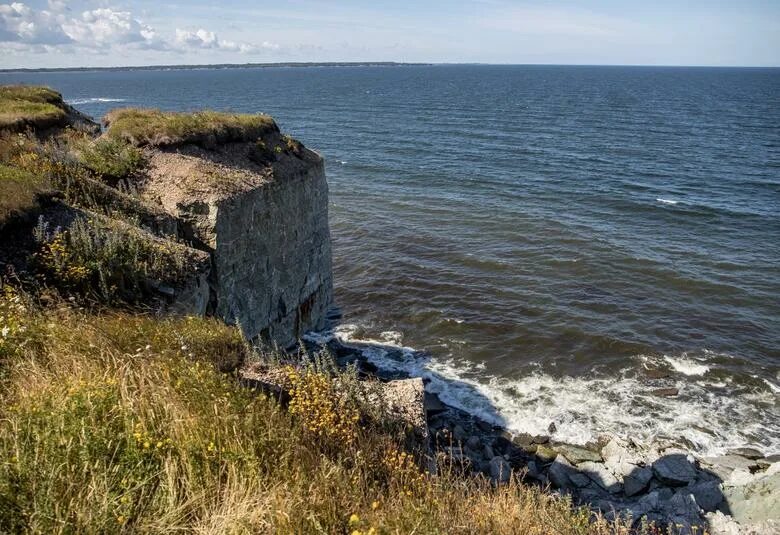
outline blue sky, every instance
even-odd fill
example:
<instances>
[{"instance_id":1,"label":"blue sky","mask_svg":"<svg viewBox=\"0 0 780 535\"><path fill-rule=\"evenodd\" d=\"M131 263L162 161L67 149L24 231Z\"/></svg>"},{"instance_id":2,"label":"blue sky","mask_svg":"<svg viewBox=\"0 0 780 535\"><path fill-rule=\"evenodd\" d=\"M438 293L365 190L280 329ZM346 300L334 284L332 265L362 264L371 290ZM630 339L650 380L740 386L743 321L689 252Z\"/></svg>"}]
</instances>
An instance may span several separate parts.
<instances>
[{"instance_id":1,"label":"blue sky","mask_svg":"<svg viewBox=\"0 0 780 535\"><path fill-rule=\"evenodd\" d=\"M355 0L190 1L30 0L0 3L0 57L0 68L304 61L388 61L586 64L700 65L780 66L780 0L641 1L589 0L562 2L532 2L507 0L359 2Z\"/></svg>"}]
</instances>

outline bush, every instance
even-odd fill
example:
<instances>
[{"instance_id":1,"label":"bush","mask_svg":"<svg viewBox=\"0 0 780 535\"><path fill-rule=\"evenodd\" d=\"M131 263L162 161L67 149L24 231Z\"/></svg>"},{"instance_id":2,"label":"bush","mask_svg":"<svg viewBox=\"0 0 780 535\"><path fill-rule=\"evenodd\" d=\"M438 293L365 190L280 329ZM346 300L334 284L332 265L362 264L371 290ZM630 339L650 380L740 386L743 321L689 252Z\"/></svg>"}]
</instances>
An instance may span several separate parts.
<instances>
[{"instance_id":1,"label":"bush","mask_svg":"<svg viewBox=\"0 0 780 535\"><path fill-rule=\"evenodd\" d=\"M150 283L156 281L176 285L193 269L193 263L185 248L172 242L156 239L138 230L108 221L78 217L65 231L57 228L50 230L46 221L40 220L34 234L41 248L35 257L38 266L49 282L61 289L94 298L103 303L138 303L150 294Z\"/></svg>"},{"instance_id":2,"label":"bush","mask_svg":"<svg viewBox=\"0 0 780 535\"><path fill-rule=\"evenodd\" d=\"M6 165L0 163L0 229L13 218L38 210L41 195L53 193L53 189L49 181L43 176Z\"/></svg>"},{"instance_id":3,"label":"bush","mask_svg":"<svg viewBox=\"0 0 780 535\"><path fill-rule=\"evenodd\" d=\"M115 179L125 178L135 173L145 165L145 159L143 153L136 147L122 140L107 138L99 138L99 139L82 147L79 152L80 160L87 168L100 175Z\"/></svg>"}]
</instances>

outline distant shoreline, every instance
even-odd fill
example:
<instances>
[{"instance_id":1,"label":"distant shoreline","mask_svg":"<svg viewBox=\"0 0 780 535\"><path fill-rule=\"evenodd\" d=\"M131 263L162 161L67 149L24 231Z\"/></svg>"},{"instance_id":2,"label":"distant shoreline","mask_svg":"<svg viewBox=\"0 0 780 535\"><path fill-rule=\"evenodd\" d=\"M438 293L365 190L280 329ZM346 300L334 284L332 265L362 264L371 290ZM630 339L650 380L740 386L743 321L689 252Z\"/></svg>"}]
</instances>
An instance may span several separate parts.
<instances>
[{"instance_id":1,"label":"distant shoreline","mask_svg":"<svg viewBox=\"0 0 780 535\"><path fill-rule=\"evenodd\" d=\"M130 66L106 67L73 67L51 68L16 68L0 69L0 73L27 72L41 73L52 72L82 72L105 71L142 71L165 70L206 70L252 68L290 67L294 68L309 67L355 67L378 66L392 67L401 66L429 66L433 63L370 62L285 62L281 63L255 63L231 64L172 65Z\"/></svg>"}]
</instances>

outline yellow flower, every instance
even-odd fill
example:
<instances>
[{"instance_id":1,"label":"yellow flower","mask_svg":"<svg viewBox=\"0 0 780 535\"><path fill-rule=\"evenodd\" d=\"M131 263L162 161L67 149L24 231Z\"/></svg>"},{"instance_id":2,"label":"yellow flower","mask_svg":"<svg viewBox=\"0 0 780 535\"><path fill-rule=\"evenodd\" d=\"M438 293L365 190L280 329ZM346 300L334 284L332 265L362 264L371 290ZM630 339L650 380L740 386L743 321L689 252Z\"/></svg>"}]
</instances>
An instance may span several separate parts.
<instances>
[{"instance_id":1,"label":"yellow flower","mask_svg":"<svg viewBox=\"0 0 780 535\"><path fill-rule=\"evenodd\" d=\"M362 532L359 530L356 530L352 531L351 535L362 535Z\"/></svg>"},{"instance_id":2,"label":"yellow flower","mask_svg":"<svg viewBox=\"0 0 780 535\"><path fill-rule=\"evenodd\" d=\"M372 510L375 510L379 508L380 504L378 501L373 501L371 505Z\"/></svg>"},{"instance_id":3,"label":"yellow flower","mask_svg":"<svg viewBox=\"0 0 780 535\"><path fill-rule=\"evenodd\" d=\"M122 524L125 522L125 518L124 515L119 515L117 518L117 522L120 524Z\"/></svg>"},{"instance_id":4,"label":"yellow flower","mask_svg":"<svg viewBox=\"0 0 780 535\"><path fill-rule=\"evenodd\" d=\"M150 446L150 442L146 441L143 445L144 449L148 449Z\"/></svg>"},{"instance_id":5,"label":"yellow flower","mask_svg":"<svg viewBox=\"0 0 780 535\"><path fill-rule=\"evenodd\" d=\"M367 535L376 535L377 532L375 528L373 527L372 527L367 531Z\"/></svg>"},{"instance_id":6,"label":"yellow flower","mask_svg":"<svg viewBox=\"0 0 780 535\"><path fill-rule=\"evenodd\" d=\"M352 514L349 519L349 525L352 525L356 524L360 522L360 517L356 514Z\"/></svg>"}]
</instances>

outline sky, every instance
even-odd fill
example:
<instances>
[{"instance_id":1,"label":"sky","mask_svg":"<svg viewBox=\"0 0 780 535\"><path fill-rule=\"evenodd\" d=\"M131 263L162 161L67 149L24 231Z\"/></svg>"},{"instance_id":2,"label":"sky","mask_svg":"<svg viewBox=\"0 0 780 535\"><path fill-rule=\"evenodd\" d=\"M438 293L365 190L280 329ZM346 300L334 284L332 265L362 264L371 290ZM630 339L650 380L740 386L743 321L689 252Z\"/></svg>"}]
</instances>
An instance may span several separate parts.
<instances>
[{"instance_id":1,"label":"sky","mask_svg":"<svg viewBox=\"0 0 780 535\"><path fill-rule=\"evenodd\" d=\"M665 0L643 1L621 0L524 1L502 0L421 1L293 0L182 0L175 2L144 0L26 0L0 3L0 68L70 67L311 61L379 61L456 63L766 66L780 66L780 0Z\"/></svg>"}]
</instances>

